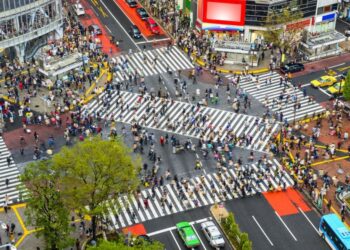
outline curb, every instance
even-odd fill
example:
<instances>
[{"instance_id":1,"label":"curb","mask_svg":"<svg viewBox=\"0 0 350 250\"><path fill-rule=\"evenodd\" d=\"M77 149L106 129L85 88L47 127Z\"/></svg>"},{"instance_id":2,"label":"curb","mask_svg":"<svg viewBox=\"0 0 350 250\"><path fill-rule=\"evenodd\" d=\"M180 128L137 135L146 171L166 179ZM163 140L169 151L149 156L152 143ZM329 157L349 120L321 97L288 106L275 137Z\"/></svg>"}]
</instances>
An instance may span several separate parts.
<instances>
[{"instance_id":1,"label":"curb","mask_svg":"<svg viewBox=\"0 0 350 250\"><path fill-rule=\"evenodd\" d=\"M236 250L236 248L229 239L228 235L226 233L223 229L221 225L221 224L213 213L212 211L212 207L213 209L215 205L211 205L209 210L211 215L218 225L221 231L222 231L226 238L228 242L228 243L232 248L232 249Z\"/></svg>"}]
</instances>

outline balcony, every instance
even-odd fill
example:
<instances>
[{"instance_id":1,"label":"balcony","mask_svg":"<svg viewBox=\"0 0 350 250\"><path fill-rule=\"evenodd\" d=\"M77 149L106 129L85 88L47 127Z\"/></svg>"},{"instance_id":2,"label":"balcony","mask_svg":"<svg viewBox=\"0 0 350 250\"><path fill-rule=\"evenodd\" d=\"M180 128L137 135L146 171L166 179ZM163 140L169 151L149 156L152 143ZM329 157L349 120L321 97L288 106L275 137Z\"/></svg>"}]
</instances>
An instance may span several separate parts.
<instances>
[{"instance_id":1,"label":"balcony","mask_svg":"<svg viewBox=\"0 0 350 250\"><path fill-rule=\"evenodd\" d=\"M42 27L17 36L9 37L1 41L0 42L0 48L7 48L15 46L26 42L44 35L55 30L63 24L63 19L59 18Z\"/></svg>"}]
</instances>

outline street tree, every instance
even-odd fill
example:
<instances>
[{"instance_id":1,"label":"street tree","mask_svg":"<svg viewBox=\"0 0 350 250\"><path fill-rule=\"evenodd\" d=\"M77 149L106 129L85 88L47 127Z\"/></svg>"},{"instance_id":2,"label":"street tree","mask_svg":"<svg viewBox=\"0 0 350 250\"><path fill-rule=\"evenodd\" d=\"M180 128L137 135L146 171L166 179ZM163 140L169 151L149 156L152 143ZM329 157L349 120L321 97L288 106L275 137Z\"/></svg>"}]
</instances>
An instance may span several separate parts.
<instances>
[{"instance_id":1,"label":"street tree","mask_svg":"<svg viewBox=\"0 0 350 250\"><path fill-rule=\"evenodd\" d=\"M43 237L46 244L46 249L55 250L63 249L73 243L73 241L70 237L71 229L69 222L69 210L64 206L61 194L59 190L57 174L52 169L52 164L48 161L37 161L27 165L23 173L20 177L21 180L25 185L28 191L27 196L27 201L25 213L28 223L38 229L36 233L37 237Z\"/></svg>"},{"instance_id":2,"label":"street tree","mask_svg":"<svg viewBox=\"0 0 350 250\"><path fill-rule=\"evenodd\" d=\"M349 70L345 79L344 87L343 92L344 99L347 101L350 101L350 72Z\"/></svg>"},{"instance_id":3,"label":"street tree","mask_svg":"<svg viewBox=\"0 0 350 250\"><path fill-rule=\"evenodd\" d=\"M128 246L123 239L123 237L120 237L122 238L115 242L109 241L99 241L97 246L91 246L86 249L89 250L162 250L164 249L164 245L158 241L155 241L149 242L145 240L141 239L137 239L133 242L132 246Z\"/></svg>"},{"instance_id":4,"label":"street tree","mask_svg":"<svg viewBox=\"0 0 350 250\"><path fill-rule=\"evenodd\" d=\"M292 25L303 16L302 12L295 6L294 6L292 1L291 5L283 9L274 11L268 14L266 19L266 23L267 31L264 31L263 34L265 41L273 44L273 46L278 48L281 55L287 53L294 57L296 51L302 38L301 33L304 27L296 25ZM287 30L286 24L291 24Z\"/></svg>"},{"instance_id":5,"label":"street tree","mask_svg":"<svg viewBox=\"0 0 350 250\"><path fill-rule=\"evenodd\" d=\"M82 213L91 215L92 225L92 234L94 239L96 239L96 228L101 219L106 212L106 204L108 200L116 198L121 194L130 194L136 190L139 184L138 175L141 165L141 158L134 159L131 155L131 151L120 139L112 140L103 140L99 137L91 137L81 142L79 142L72 147L63 147L52 159L55 171L60 172L60 189L66 205L71 209L76 209Z\"/></svg>"}]
</instances>

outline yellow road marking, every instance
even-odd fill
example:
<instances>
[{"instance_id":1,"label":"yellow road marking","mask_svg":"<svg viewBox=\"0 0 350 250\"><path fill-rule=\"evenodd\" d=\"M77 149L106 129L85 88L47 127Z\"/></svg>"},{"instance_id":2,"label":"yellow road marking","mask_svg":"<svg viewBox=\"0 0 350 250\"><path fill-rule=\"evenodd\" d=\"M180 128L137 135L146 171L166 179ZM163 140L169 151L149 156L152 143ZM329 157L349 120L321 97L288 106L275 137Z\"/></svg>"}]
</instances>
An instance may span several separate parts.
<instances>
[{"instance_id":1,"label":"yellow road marking","mask_svg":"<svg viewBox=\"0 0 350 250\"><path fill-rule=\"evenodd\" d=\"M347 69L350 69L350 66L345 66L347 67L338 68L335 70L343 71Z\"/></svg>"},{"instance_id":2,"label":"yellow road marking","mask_svg":"<svg viewBox=\"0 0 350 250\"><path fill-rule=\"evenodd\" d=\"M320 162L312 163L311 166L315 166L323 164L332 162L341 160L348 159L350 156L345 156L343 157L336 158L332 159L326 160Z\"/></svg>"}]
</instances>

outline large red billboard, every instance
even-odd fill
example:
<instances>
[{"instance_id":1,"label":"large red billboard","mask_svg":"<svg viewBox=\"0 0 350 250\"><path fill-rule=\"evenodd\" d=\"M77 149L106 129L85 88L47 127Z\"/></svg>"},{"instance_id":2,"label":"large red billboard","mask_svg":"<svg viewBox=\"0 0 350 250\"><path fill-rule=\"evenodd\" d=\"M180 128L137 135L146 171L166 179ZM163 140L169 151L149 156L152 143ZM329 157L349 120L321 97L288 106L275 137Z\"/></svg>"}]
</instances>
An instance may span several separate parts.
<instances>
[{"instance_id":1,"label":"large red billboard","mask_svg":"<svg viewBox=\"0 0 350 250\"><path fill-rule=\"evenodd\" d=\"M202 22L206 23L217 24L232 25L239 26L243 26L245 22L246 0L198 0L198 17Z\"/></svg>"}]
</instances>

